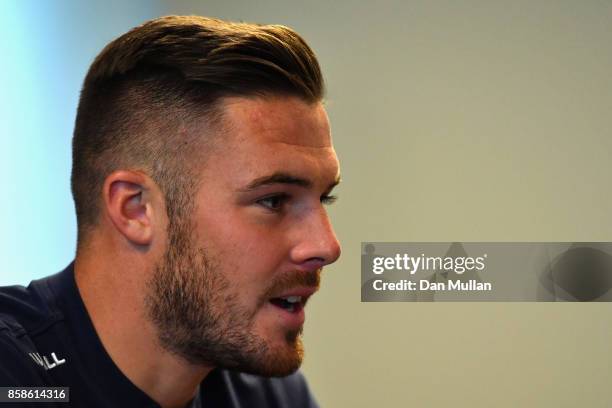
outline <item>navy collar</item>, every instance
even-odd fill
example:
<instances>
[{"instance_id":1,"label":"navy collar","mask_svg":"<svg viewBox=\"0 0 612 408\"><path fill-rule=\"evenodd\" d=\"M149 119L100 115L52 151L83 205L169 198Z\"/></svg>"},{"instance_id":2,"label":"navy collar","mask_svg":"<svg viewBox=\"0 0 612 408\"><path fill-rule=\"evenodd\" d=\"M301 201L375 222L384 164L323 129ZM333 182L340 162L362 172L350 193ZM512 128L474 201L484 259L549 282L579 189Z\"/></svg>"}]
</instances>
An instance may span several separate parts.
<instances>
[{"instance_id":1,"label":"navy collar","mask_svg":"<svg viewBox=\"0 0 612 408\"><path fill-rule=\"evenodd\" d=\"M74 274L74 261L65 269L59 273L41 280L43 284L46 283L49 289L52 302L63 317L67 327L66 348L78 357L73 360L76 369L89 379L83 382L96 382L91 384L93 392L100 393L100 399L109 402L109 406L119 407L123 406L160 408L160 406L127 378L115 364L105 349L98 336L78 290Z\"/></svg>"}]
</instances>

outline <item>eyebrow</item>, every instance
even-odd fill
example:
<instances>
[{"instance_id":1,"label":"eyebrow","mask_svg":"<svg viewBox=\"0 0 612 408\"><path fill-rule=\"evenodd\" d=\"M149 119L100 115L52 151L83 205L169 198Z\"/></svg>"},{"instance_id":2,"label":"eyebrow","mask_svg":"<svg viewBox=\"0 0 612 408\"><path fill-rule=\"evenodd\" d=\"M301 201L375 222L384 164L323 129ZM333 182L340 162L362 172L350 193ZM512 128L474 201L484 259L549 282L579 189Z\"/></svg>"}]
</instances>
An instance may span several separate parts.
<instances>
[{"instance_id":1,"label":"eyebrow","mask_svg":"<svg viewBox=\"0 0 612 408\"><path fill-rule=\"evenodd\" d=\"M277 184L283 184L294 185L305 188L310 188L314 185L312 181L304 178L281 172L277 172L270 175L257 178L249 183L245 188L238 190L242 192L249 192L257 189L261 187ZM341 182L339 174L334 181L329 185L328 190L332 189Z\"/></svg>"}]
</instances>

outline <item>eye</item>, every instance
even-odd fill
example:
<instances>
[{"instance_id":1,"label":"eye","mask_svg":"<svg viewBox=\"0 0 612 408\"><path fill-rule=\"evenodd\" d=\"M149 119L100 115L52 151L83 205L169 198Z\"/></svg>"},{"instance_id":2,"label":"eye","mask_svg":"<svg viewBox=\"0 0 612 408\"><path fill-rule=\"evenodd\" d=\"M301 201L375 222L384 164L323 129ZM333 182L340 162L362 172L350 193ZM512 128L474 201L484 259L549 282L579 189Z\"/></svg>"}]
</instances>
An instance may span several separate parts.
<instances>
[{"instance_id":1,"label":"eye","mask_svg":"<svg viewBox=\"0 0 612 408\"><path fill-rule=\"evenodd\" d=\"M325 205L330 205L336 202L338 198L337 196L331 195L322 195L320 199L321 203Z\"/></svg>"},{"instance_id":2,"label":"eye","mask_svg":"<svg viewBox=\"0 0 612 408\"><path fill-rule=\"evenodd\" d=\"M290 197L286 194L278 194L270 196L258 200L256 203L264 207L268 210L276 212L280 211L283 205L288 201Z\"/></svg>"}]
</instances>

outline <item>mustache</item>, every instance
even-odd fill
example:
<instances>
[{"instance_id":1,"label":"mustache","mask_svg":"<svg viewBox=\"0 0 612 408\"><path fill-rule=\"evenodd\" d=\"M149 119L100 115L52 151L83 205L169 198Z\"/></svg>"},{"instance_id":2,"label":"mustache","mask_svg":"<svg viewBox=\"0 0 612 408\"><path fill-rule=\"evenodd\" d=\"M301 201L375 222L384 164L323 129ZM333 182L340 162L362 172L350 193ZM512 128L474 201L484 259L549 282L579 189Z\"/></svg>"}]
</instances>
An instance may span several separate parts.
<instances>
[{"instance_id":1,"label":"mustache","mask_svg":"<svg viewBox=\"0 0 612 408\"><path fill-rule=\"evenodd\" d=\"M279 295L288 290L298 287L306 287L314 289L318 289L320 285L321 268L315 271L303 272L294 271L283 275L276 278L265 294L264 298L264 302L271 298Z\"/></svg>"}]
</instances>

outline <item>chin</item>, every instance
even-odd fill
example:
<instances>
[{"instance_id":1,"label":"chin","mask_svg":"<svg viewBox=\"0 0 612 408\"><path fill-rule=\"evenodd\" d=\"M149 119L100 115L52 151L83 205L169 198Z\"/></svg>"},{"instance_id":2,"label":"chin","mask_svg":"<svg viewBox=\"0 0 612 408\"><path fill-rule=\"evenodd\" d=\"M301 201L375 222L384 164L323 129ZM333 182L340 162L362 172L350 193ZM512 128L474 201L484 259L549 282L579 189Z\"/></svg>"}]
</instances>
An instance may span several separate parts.
<instances>
[{"instance_id":1,"label":"chin","mask_svg":"<svg viewBox=\"0 0 612 408\"><path fill-rule=\"evenodd\" d=\"M252 370L244 370L244 372L267 377L283 377L291 374L298 370L302 364L304 352L300 333L288 333L284 341L280 344L270 345L265 356L262 356L264 361L260 361Z\"/></svg>"}]
</instances>

